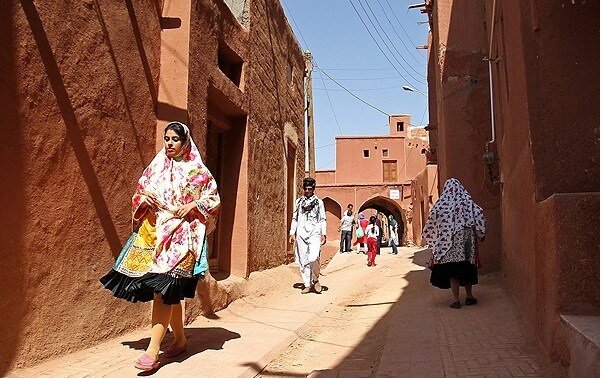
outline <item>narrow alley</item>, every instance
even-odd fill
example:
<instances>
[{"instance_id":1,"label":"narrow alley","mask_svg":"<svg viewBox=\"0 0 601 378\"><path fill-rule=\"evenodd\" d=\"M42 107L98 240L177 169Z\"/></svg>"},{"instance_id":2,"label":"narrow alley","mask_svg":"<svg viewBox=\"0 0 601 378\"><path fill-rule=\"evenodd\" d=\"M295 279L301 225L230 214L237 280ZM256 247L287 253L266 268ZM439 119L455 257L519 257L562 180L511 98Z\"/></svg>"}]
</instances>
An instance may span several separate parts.
<instances>
[{"instance_id":1,"label":"narrow alley","mask_svg":"<svg viewBox=\"0 0 601 378\"><path fill-rule=\"evenodd\" d=\"M141 374L159 377L373 377L410 377L475 376L498 377L521 376L548 376L552 370L531 338L524 333L513 305L496 276L483 276L475 292L480 302L477 306L465 307L458 311L449 308L447 293L431 287L428 282L429 272L426 267L427 250L402 247L399 256L391 255L385 247L376 261L378 266L367 268L364 254L349 253L336 255L322 272L323 294L301 295L295 265L287 265L251 275L251 293L218 313L211 319L201 317L186 327L189 343L188 351L175 359L162 359L159 369L154 372ZM138 372L131 363L148 344L147 331L142 330L28 369L14 371L8 377L103 377L132 376Z\"/></svg>"}]
</instances>

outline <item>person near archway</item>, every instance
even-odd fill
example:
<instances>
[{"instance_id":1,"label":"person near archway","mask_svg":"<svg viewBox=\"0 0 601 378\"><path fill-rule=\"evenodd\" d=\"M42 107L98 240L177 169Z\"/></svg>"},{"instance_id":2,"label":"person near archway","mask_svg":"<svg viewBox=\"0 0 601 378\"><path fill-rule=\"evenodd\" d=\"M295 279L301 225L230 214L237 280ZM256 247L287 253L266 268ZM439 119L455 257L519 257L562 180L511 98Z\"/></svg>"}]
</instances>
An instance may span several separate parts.
<instances>
[{"instance_id":1,"label":"person near archway","mask_svg":"<svg viewBox=\"0 0 601 378\"><path fill-rule=\"evenodd\" d=\"M340 245L340 253L351 252L351 244L353 227L356 222L355 222L353 214L353 204L348 204L347 208L344 213L339 224L338 231L341 232Z\"/></svg>"},{"instance_id":2,"label":"person near archway","mask_svg":"<svg viewBox=\"0 0 601 378\"><path fill-rule=\"evenodd\" d=\"M398 250L397 247L399 242L398 241L398 226L397 222L394 218L392 214L389 217L389 243L392 249L392 254L398 254Z\"/></svg>"},{"instance_id":3,"label":"person near archway","mask_svg":"<svg viewBox=\"0 0 601 378\"><path fill-rule=\"evenodd\" d=\"M367 254L367 247L366 243L367 241L367 237L365 234L366 229L369 223L368 219L365 216L361 211L358 216L358 223L356 239L353 245L358 245L357 250L357 254L362 252Z\"/></svg>"},{"instance_id":4,"label":"person near archway","mask_svg":"<svg viewBox=\"0 0 601 378\"><path fill-rule=\"evenodd\" d=\"M377 253L377 249L378 239L381 233L381 229L377 225L377 216L371 216L369 220L369 224L366 229L367 245L368 250L367 255L367 266L375 266L375 257Z\"/></svg>"},{"instance_id":5,"label":"person near archway","mask_svg":"<svg viewBox=\"0 0 601 378\"><path fill-rule=\"evenodd\" d=\"M458 309L462 307L459 298L459 287L464 285L466 293L465 306L477 304L477 300L472 293L472 286L478 283L477 270L479 263L476 247L476 235L483 242L484 238L485 228L485 219L482 208L473 201L469 193L457 179L453 178L446 181L441 196L431 210L422 233L432 251L432 255L429 266L432 271L430 281L434 286L444 289L451 289L453 300L449 307Z\"/></svg>"},{"instance_id":6,"label":"person near archway","mask_svg":"<svg viewBox=\"0 0 601 378\"><path fill-rule=\"evenodd\" d=\"M319 274L320 266L319 259L322 245L326 243L327 226L325 208L322 200L315 195L316 180L310 177L303 179L303 185L304 195L296 200L289 235L289 242L296 244L295 253L295 260L300 266L300 272L303 280L304 286L302 290L302 294L307 294L313 289L316 293L320 294L322 290L319 280Z\"/></svg>"}]
</instances>

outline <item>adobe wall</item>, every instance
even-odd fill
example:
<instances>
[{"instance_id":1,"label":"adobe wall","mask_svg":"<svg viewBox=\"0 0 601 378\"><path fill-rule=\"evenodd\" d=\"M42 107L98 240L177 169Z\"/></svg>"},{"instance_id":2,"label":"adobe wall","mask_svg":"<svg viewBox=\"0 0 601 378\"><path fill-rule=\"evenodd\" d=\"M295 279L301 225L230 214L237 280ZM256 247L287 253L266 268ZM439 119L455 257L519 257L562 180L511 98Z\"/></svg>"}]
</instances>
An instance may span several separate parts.
<instances>
[{"instance_id":1,"label":"adobe wall","mask_svg":"<svg viewBox=\"0 0 601 378\"><path fill-rule=\"evenodd\" d=\"M3 184L0 207L6 216L0 231L0 264L3 268L0 284L3 297L0 303L3 337L0 347L0 376L15 367L23 366L60 353L81 348L147 323L149 307L144 304L134 305L114 299L98 282L99 277L109 270L130 232L130 210L131 196L141 172L154 155L155 127L154 101L157 92L160 32L158 15L153 1L99 2L37 2L27 1L8 1L0 10L0 36L2 51L0 62L0 117L4 123L1 135L0 180Z\"/></svg>"},{"instance_id":2,"label":"adobe wall","mask_svg":"<svg viewBox=\"0 0 601 378\"><path fill-rule=\"evenodd\" d=\"M560 5L556 2L534 0L531 8L519 2L515 5L503 4L504 8L516 16L521 15L521 23L525 64L529 72L535 73L527 82L530 110L528 117L531 124L531 139L536 178L535 188L537 200L541 201L554 193L597 192L599 187L599 34L589 32L599 29L599 12L596 4L588 2L574 2ZM507 50L512 52L516 41L508 39ZM564 58L557 60L558 50Z\"/></svg>"},{"instance_id":3,"label":"adobe wall","mask_svg":"<svg viewBox=\"0 0 601 378\"><path fill-rule=\"evenodd\" d=\"M573 361L568 361L569 351L565 350L568 336L560 332L562 328L558 314L586 315L599 315L599 235L597 227L591 227L592 224L599 224L599 193L577 193L575 194L555 194L539 204L537 216L538 229L536 240L536 254L535 258L536 276L536 307L536 326L539 331L545 346L554 358L560 360L565 367Z\"/></svg>"},{"instance_id":4,"label":"adobe wall","mask_svg":"<svg viewBox=\"0 0 601 378\"><path fill-rule=\"evenodd\" d=\"M296 167L296 177L298 194L304 174L304 97L303 82L304 62L301 50L287 21L279 1L275 0L259 0L250 2L250 13L249 58L251 62L247 80L247 92L252 104L248 120L249 158L248 216L249 222L249 272L274 267L286 262L287 236L286 212L293 209L286 209L286 172L284 124L291 123L296 130L297 160Z\"/></svg>"},{"instance_id":5,"label":"adobe wall","mask_svg":"<svg viewBox=\"0 0 601 378\"><path fill-rule=\"evenodd\" d=\"M487 64L483 59L487 54L487 48L484 7L475 7L467 2L434 2L433 19L435 23L431 49L435 52L429 57L437 59L430 71L435 73L428 78L430 90L435 89L436 95L437 152L439 172L439 185L441 189L448 178L454 177L460 180L476 202L483 208L487 221L486 241L481 245L483 272L500 269L501 242L499 204L499 191L487 176L486 170L482 160L486 144L491 136Z\"/></svg>"},{"instance_id":6,"label":"adobe wall","mask_svg":"<svg viewBox=\"0 0 601 378\"><path fill-rule=\"evenodd\" d=\"M324 185L331 184L335 184L336 182L336 171L334 170L328 170L326 171L316 171L315 178L317 183L320 184ZM304 173L308 176L308 171Z\"/></svg>"},{"instance_id":7,"label":"adobe wall","mask_svg":"<svg viewBox=\"0 0 601 378\"><path fill-rule=\"evenodd\" d=\"M404 164L407 153L407 148L405 144L405 138L402 136L384 136L380 137L336 137L336 183L379 183L383 182L383 175L382 160L397 160L397 181L402 182L406 180L405 168ZM388 149L389 157L383 157L382 149ZM369 150L369 158L363 156L363 150Z\"/></svg>"},{"instance_id":8,"label":"adobe wall","mask_svg":"<svg viewBox=\"0 0 601 378\"><path fill-rule=\"evenodd\" d=\"M587 4L570 4L559 14L552 5L538 1L532 7L512 2L502 2L497 10L499 19L495 32L498 54L504 58L493 68L500 176L503 186L502 202L503 268L507 283L525 317L534 320L526 324L539 335L551 357L566 366L570 363L565 333L561 332L559 313L598 314L599 278L598 274L599 244L598 233L589 226L599 224L598 125L598 52L586 30L598 26L598 12ZM557 59L553 56L560 47L571 59ZM573 92L574 86L579 88L577 97Z\"/></svg>"},{"instance_id":9,"label":"adobe wall","mask_svg":"<svg viewBox=\"0 0 601 378\"><path fill-rule=\"evenodd\" d=\"M427 244L422 238L421 234L428 216L431 209L439 198L438 187L438 174L436 165L428 165L425 169L418 174L412 181L412 196L411 201L412 205L410 209L411 213L411 224L413 236L413 240L415 244L421 246ZM421 204L422 200L424 205L424 216L421 215Z\"/></svg>"}]
</instances>

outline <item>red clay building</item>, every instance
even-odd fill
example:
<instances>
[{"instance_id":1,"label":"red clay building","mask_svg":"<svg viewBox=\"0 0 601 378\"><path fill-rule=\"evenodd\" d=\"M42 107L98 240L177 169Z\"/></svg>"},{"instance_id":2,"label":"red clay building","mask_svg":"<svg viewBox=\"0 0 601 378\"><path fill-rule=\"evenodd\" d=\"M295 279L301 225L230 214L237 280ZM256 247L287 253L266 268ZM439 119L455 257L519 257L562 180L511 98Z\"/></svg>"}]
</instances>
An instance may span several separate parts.
<instances>
[{"instance_id":1,"label":"red clay building","mask_svg":"<svg viewBox=\"0 0 601 378\"><path fill-rule=\"evenodd\" d=\"M342 215L348 204L353 204L356 214L367 209L377 210L387 215L393 215L399 222L399 232L403 242L422 242L419 236L423 220L437 196L432 194L436 191L435 174L427 176L426 171L435 172L433 166L426 167L426 154L428 150L427 133L422 129L410 128L410 115L394 115L389 117L389 135L373 136L336 136L336 170L317 171L316 177L319 196L324 200L328 223L328 240L340 239L340 233L336 230ZM412 206L417 198L420 204ZM415 197L416 192L422 196Z\"/></svg>"},{"instance_id":2,"label":"red clay building","mask_svg":"<svg viewBox=\"0 0 601 378\"><path fill-rule=\"evenodd\" d=\"M488 0L476 6L470 2L429 0L423 10L429 14L432 33L429 53L430 137L432 149L436 151L441 185L449 177L458 177L485 211L488 219L487 236L482 255L485 264L492 270L500 268L531 332L535 332L552 359L559 362L570 376L598 376L599 372L599 109L599 8L597 3L581 1L502 1Z\"/></svg>"},{"instance_id":3,"label":"red clay building","mask_svg":"<svg viewBox=\"0 0 601 378\"><path fill-rule=\"evenodd\" d=\"M133 305L114 299L97 281L109 269L130 231L130 200L138 178L158 147L164 123L174 119L188 123L208 165L220 184L223 203L219 228L212 243L211 268L218 279L231 275L246 277L250 272L286 263L287 218L304 172L304 63L303 56L278 0L235 1L191 0L185 1L155 0L34 2L11 0L0 9L0 113L3 123L0 176L3 185L0 206L6 216L0 229L1 290L0 315L4 339L0 346L0 377L14 367L39 362L44 358L82 348L148 323L149 308L143 304ZM199 313L197 299L186 306L189 318Z\"/></svg>"}]
</instances>

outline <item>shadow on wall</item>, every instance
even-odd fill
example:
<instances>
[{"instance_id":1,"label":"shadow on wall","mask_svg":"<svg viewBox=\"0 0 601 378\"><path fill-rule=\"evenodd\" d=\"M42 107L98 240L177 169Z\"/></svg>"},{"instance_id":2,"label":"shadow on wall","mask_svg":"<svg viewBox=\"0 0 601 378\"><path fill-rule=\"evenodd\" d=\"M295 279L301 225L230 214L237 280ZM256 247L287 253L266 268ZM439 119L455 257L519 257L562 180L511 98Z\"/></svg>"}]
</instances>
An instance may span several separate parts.
<instances>
[{"instance_id":1,"label":"shadow on wall","mask_svg":"<svg viewBox=\"0 0 601 378\"><path fill-rule=\"evenodd\" d=\"M26 144L22 120L19 114L19 102L17 78L15 21L12 16L18 12L18 5L13 1L0 7L0 46L2 46L2 55L0 59L0 118L3 124L0 136L0 181L2 185L2 194L0 198L0 208L5 213L0 230L0 265L2 269L2 278L0 282L0 289L2 296L0 303L0 316L2 320L0 327L3 331L3 339L0 345L0 376L5 376L15 358L22 327L22 322L27 309L23 298L25 290L25 282L23 274L23 260L25 224L25 200L23 190L25 179L25 162Z\"/></svg>"},{"instance_id":2,"label":"shadow on wall","mask_svg":"<svg viewBox=\"0 0 601 378\"><path fill-rule=\"evenodd\" d=\"M101 187L83 140L80 128L56 61L37 10L32 0L22 0L21 4L35 40L51 86L67 130L67 134L76 157L95 209L107 242L114 257L118 257L121 247L121 243L102 192Z\"/></svg>"}]
</instances>

